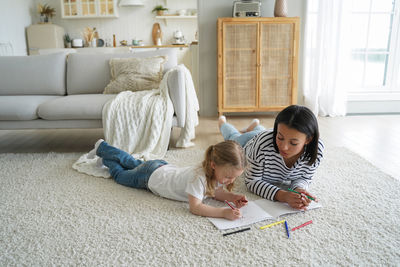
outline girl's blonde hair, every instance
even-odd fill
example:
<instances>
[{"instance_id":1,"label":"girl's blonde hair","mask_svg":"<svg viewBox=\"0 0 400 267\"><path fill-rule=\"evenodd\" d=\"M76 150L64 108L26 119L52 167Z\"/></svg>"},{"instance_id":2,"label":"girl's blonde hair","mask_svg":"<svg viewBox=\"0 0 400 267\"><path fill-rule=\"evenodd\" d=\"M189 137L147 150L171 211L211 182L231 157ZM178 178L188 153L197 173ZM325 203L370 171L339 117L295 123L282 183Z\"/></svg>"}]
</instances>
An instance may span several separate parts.
<instances>
[{"instance_id":1,"label":"girl's blonde hair","mask_svg":"<svg viewBox=\"0 0 400 267\"><path fill-rule=\"evenodd\" d=\"M206 186L206 195L210 196L214 196L214 189L216 185L216 181L214 175L214 170L211 165L211 162L213 162L218 166L228 165L234 168L241 169L243 170L246 166L246 161L242 147L238 143L234 141L228 140L229 141L224 141L217 144L209 146L205 153L205 158L202 165L206 178L207 185ZM232 191L234 184L233 183L226 186L228 191Z\"/></svg>"}]
</instances>

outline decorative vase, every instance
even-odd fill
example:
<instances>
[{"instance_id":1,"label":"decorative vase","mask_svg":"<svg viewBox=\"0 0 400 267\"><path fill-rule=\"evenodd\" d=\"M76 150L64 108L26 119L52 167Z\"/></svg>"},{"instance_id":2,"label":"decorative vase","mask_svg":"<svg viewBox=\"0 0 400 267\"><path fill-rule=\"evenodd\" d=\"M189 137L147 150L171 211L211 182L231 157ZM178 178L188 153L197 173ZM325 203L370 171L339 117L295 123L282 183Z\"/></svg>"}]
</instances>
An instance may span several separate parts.
<instances>
[{"instance_id":1,"label":"decorative vase","mask_svg":"<svg viewBox=\"0 0 400 267\"><path fill-rule=\"evenodd\" d=\"M89 46L92 47L97 47L97 40L98 39L94 38L90 41Z\"/></svg>"},{"instance_id":2,"label":"decorative vase","mask_svg":"<svg viewBox=\"0 0 400 267\"><path fill-rule=\"evenodd\" d=\"M286 0L275 0L274 15L276 17L287 17L287 5Z\"/></svg>"},{"instance_id":3,"label":"decorative vase","mask_svg":"<svg viewBox=\"0 0 400 267\"><path fill-rule=\"evenodd\" d=\"M48 16L44 15L40 15L40 23L49 23L49 20Z\"/></svg>"}]
</instances>

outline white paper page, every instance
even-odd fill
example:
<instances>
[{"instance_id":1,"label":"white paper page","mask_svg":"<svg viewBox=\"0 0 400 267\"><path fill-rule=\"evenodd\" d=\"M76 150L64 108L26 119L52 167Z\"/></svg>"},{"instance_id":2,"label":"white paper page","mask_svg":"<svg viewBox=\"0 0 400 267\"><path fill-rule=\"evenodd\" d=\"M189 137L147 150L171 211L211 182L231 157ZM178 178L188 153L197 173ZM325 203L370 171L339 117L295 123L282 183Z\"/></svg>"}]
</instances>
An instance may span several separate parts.
<instances>
[{"instance_id":1,"label":"white paper page","mask_svg":"<svg viewBox=\"0 0 400 267\"><path fill-rule=\"evenodd\" d=\"M292 208L286 203L279 202L275 202L265 199L261 199L254 201L257 205L276 219L278 217L285 214L295 213L302 212L302 211ZM321 204L314 201L312 201L306 210L310 210L322 207L322 205Z\"/></svg>"},{"instance_id":2,"label":"white paper page","mask_svg":"<svg viewBox=\"0 0 400 267\"><path fill-rule=\"evenodd\" d=\"M272 219L274 218L253 202L251 200L248 204L240 209L242 213L243 217L239 219L235 220L229 220L222 218L215 218L207 217L218 229L223 230L228 229L245 226L259 222L268 219Z\"/></svg>"}]
</instances>

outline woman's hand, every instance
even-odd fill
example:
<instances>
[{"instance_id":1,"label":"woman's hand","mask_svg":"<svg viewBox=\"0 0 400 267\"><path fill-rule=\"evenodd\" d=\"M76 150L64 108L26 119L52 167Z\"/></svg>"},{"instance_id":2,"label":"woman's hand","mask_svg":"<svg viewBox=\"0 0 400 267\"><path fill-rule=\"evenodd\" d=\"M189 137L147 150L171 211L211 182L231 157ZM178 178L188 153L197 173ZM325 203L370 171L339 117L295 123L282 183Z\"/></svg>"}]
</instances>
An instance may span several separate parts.
<instances>
[{"instance_id":1,"label":"woman's hand","mask_svg":"<svg viewBox=\"0 0 400 267\"><path fill-rule=\"evenodd\" d=\"M248 204L248 201L245 195L233 195L231 199L231 200L235 205L238 208L240 208Z\"/></svg>"},{"instance_id":2,"label":"woman's hand","mask_svg":"<svg viewBox=\"0 0 400 267\"><path fill-rule=\"evenodd\" d=\"M287 203L292 207L296 209L305 210L307 210L307 208L311 202L312 200L307 197L308 196L314 198L315 201L318 202L317 198L306 190L301 188L295 188L295 192L296 191L302 194L300 194L289 192L287 197L288 199Z\"/></svg>"},{"instance_id":3,"label":"woman's hand","mask_svg":"<svg viewBox=\"0 0 400 267\"><path fill-rule=\"evenodd\" d=\"M304 189L300 188L295 188L294 190L300 193L303 193L306 197L308 200L307 196L312 197L316 203L317 201L318 203L318 199L315 197L317 196L315 196Z\"/></svg>"},{"instance_id":4,"label":"woman's hand","mask_svg":"<svg viewBox=\"0 0 400 267\"><path fill-rule=\"evenodd\" d=\"M286 197L287 199L287 201L286 202L293 208L301 210L306 210L307 208L307 207L311 201L310 199L306 198L307 197L303 194L299 194L290 192L288 192Z\"/></svg>"},{"instance_id":5,"label":"woman's hand","mask_svg":"<svg viewBox=\"0 0 400 267\"><path fill-rule=\"evenodd\" d=\"M279 201L288 203L289 206L295 209L304 210L306 210L308 205L310 204L311 200L307 198L305 194L302 191L300 195L296 193L283 190L279 190L275 196L275 199ZM306 190L300 189L304 192ZM296 191L298 190L297 188Z\"/></svg>"},{"instance_id":6,"label":"woman's hand","mask_svg":"<svg viewBox=\"0 0 400 267\"><path fill-rule=\"evenodd\" d=\"M230 220L234 220L238 219L242 217L241 211L237 208L233 209L229 208L225 208L223 211L223 217Z\"/></svg>"}]
</instances>

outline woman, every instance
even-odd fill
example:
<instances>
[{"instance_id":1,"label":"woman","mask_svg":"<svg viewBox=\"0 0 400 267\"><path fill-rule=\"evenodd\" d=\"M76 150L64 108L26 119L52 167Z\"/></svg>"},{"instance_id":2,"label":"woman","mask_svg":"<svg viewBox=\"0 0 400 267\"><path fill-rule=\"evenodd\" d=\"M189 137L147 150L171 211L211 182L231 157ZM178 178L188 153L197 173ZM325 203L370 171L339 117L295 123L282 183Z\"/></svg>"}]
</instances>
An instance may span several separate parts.
<instances>
[{"instance_id":1,"label":"woman","mask_svg":"<svg viewBox=\"0 0 400 267\"><path fill-rule=\"evenodd\" d=\"M245 183L249 190L258 195L269 200L285 202L294 208L298 209L305 210L310 203L312 198L317 201L316 197L309 192L308 189L314 175L323 157L324 146L319 137L319 132L317 119L309 109L303 106L291 105L280 112L277 116L275 121L273 130L267 130L259 124L258 120L254 120L244 133L241 133L232 126L226 122L226 118L222 115L219 119L220 130L225 140L234 140L241 144L244 148L248 163L248 167L245 172ZM284 189L289 189L297 191L298 193L291 192Z\"/></svg>"}]
</instances>

